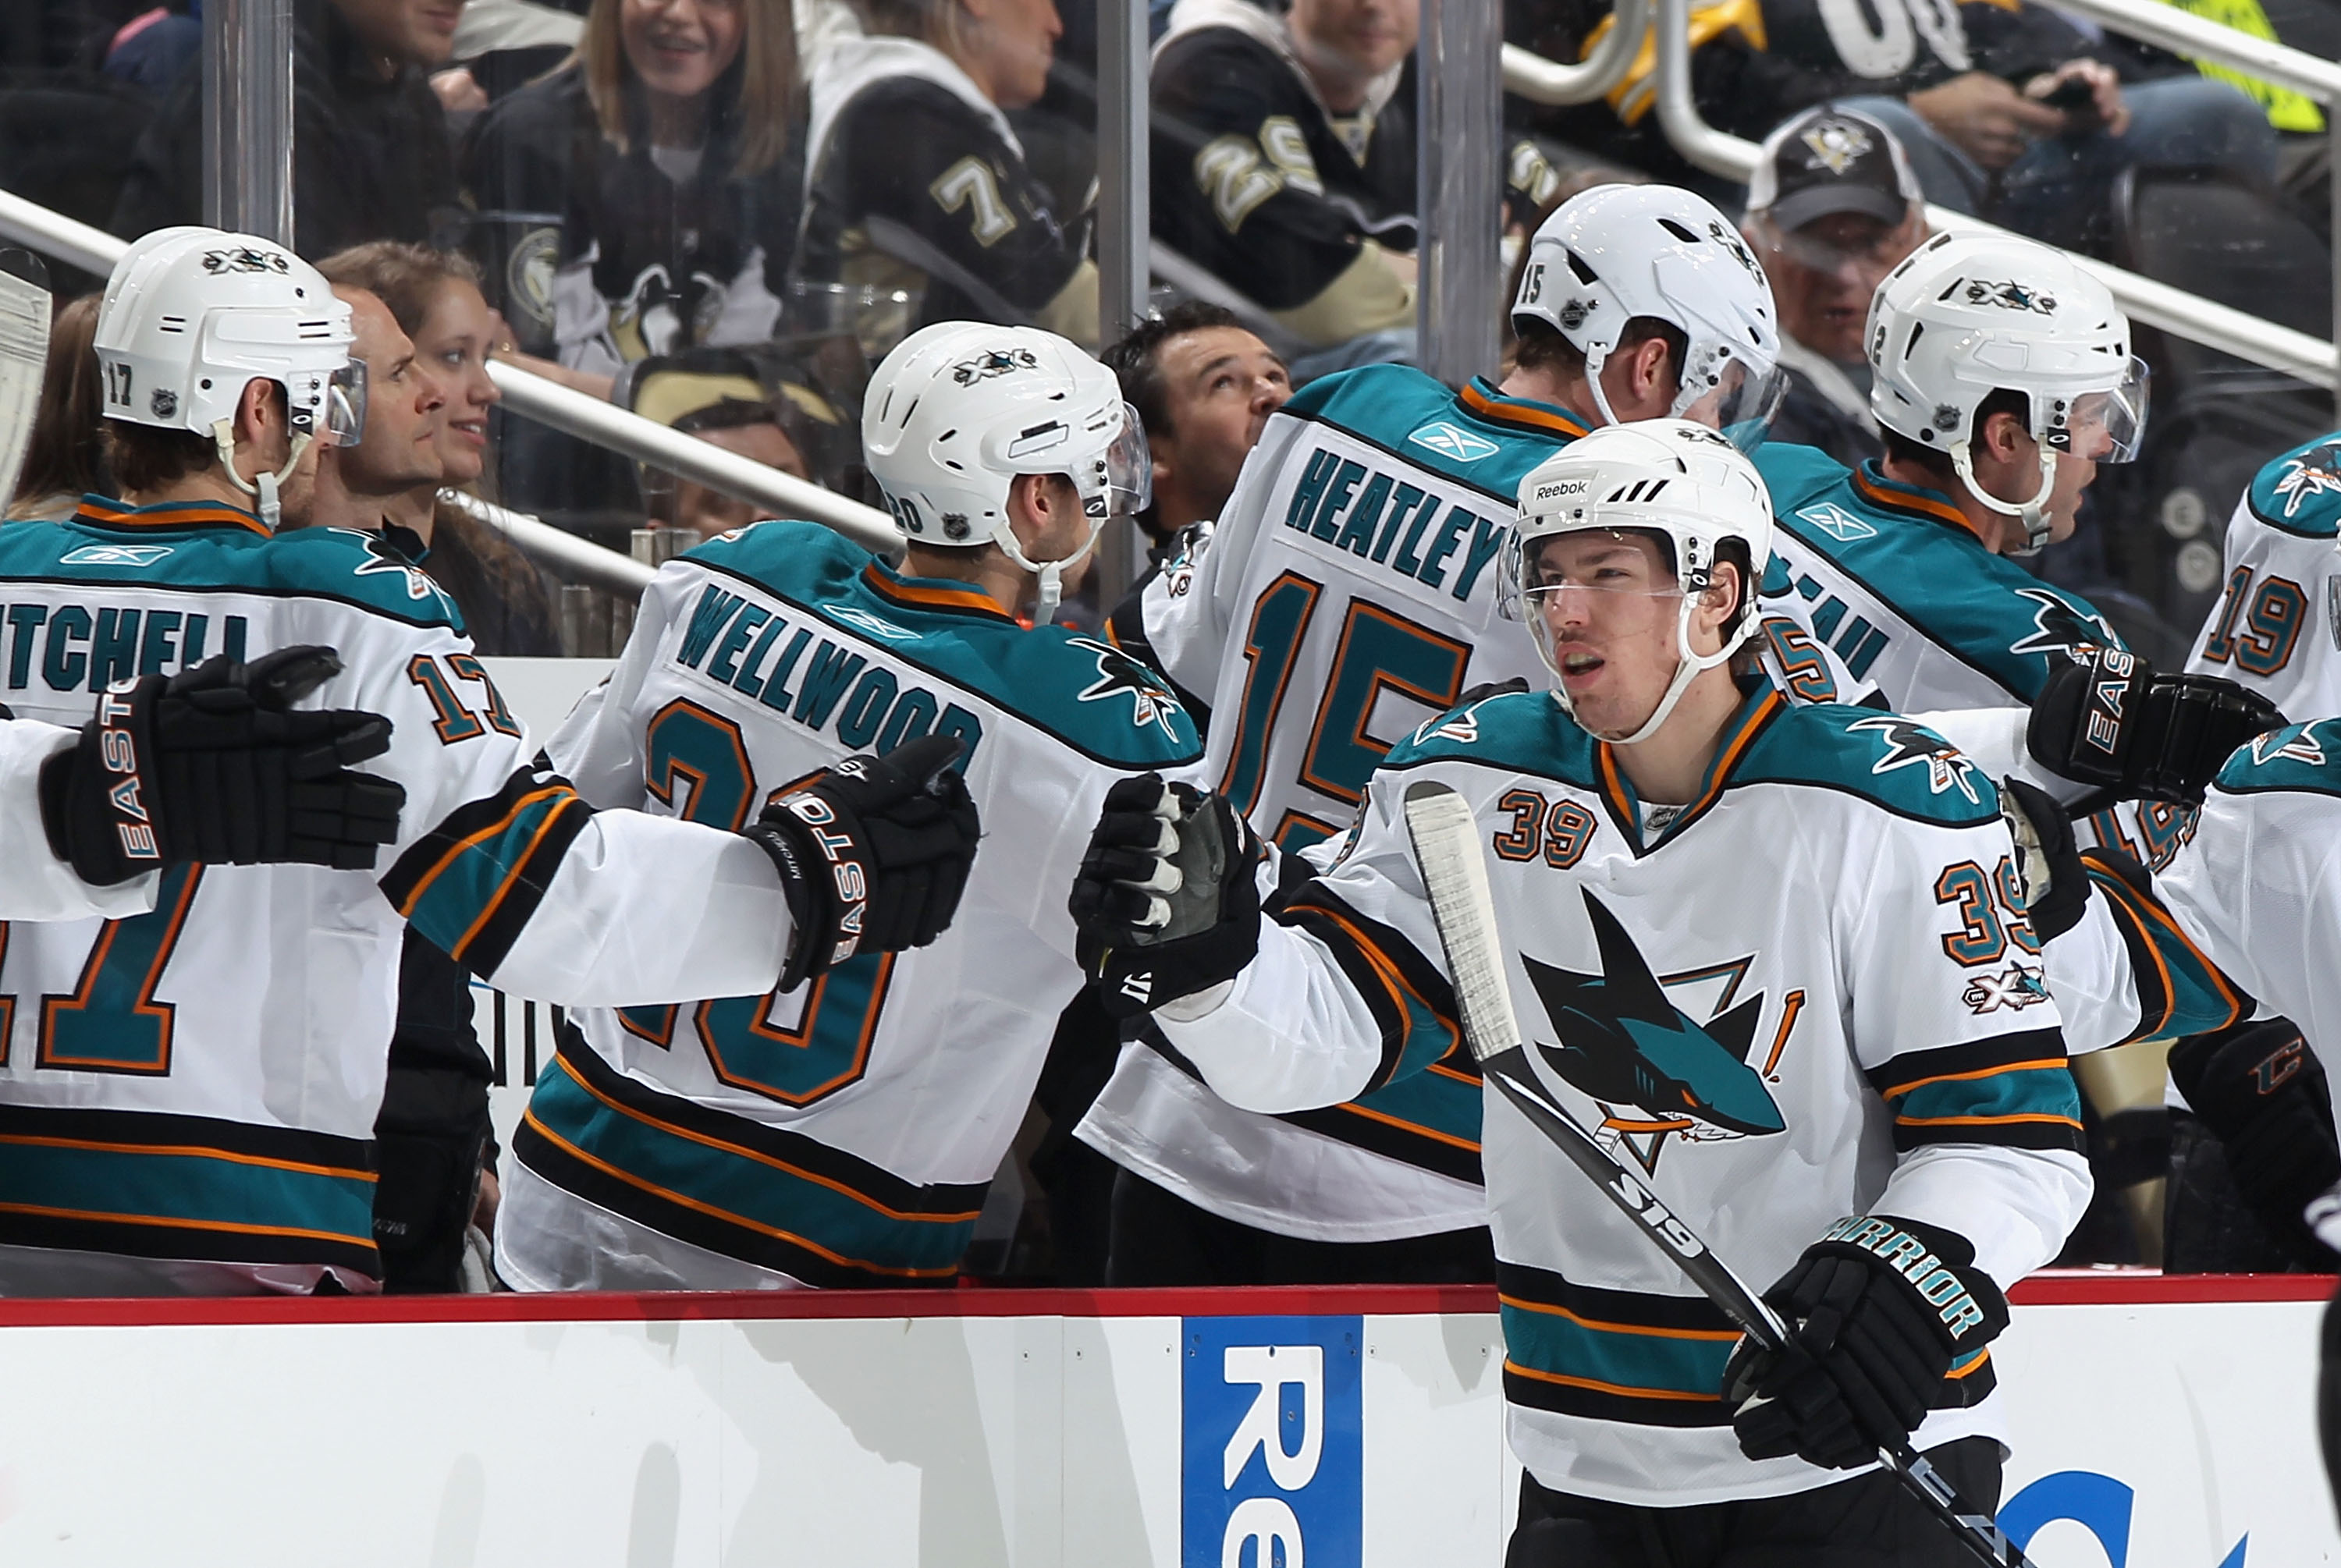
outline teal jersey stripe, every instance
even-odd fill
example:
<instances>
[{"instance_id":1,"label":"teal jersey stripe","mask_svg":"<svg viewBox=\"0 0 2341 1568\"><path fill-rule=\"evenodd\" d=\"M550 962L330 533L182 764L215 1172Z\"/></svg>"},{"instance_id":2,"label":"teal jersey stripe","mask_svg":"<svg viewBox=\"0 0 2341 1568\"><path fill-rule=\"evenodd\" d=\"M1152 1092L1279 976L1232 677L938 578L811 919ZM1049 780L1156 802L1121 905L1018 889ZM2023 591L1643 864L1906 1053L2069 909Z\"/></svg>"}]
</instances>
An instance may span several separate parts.
<instances>
[{"instance_id":1,"label":"teal jersey stripe","mask_svg":"<svg viewBox=\"0 0 2341 1568\"><path fill-rule=\"evenodd\" d=\"M2054 1067L2005 1070L1984 1077L1924 1084L1892 1101L1898 1117L1921 1121L1971 1117L1992 1118L2022 1116L2055 1116L2078 1122L2082 1116L2076 1083L2069 1070L2061 1063Z\"/></svg>"},{"instance_id":2,"label":"teal jersey stripe","mask_svg":"<svg viewBox=\"0 0 2341 1568\"><path fill-rule=\"evenodd\" d=\"M1551 1374L1592 1381L1630 1393L1718 1397L1724 1368L1738 1336L1698 1337L1598 1326L1592 1321L1517 1305L1509 1298L1501 1303L1500 1314L1508 1356L1521 1367Z\"/></svg>"},{"instance_id":3,"label":"teal jersey stripe","mask_svg":"<svg viewBox=\"0 0 2341 1568\"><path fill-rule=\"evenodd\" d=\"M374 1183L364 1176L291 1169L199 1152L101 1148L31 1142L15 1136L0 1141L0 1206L15 1206L134 1223L184 1224L311 1234L371 1250Z\"/></svg>"},{"instance_id":4,"label":"teal jersey stripe","mask_svg":"<svg viewBox=\"0 0 2341 1568\"><path fill-rule=\"evenodd\" d=\"M721 1211L732 1223L768 1233L781 1231L796 1243L844 1265L897 1272L947 1272L956 1265L972 1235L975 1216L922 1220L896 1218L867 1201L762 1159L721 1148L619 1111L587 1091L558 1058L534 1087L529 1113L547 1132L633 1183L658 1189L665 1196Z\"/></svg>"},{"instance_id":5,"label":"teal jersey stripe","mask_svg":"<svg viewBox=\"0 0 2341 1568\"><path fill-rule=\"evenodd\" d=\"M583 809L578 797L564 785L547 787L542 797L520 806L497 831L461 849L425 887L407 915L411 924L443 951L463 958L463 944L553 818L564 809Z\"/></svg>"},{"instance_id":6,"label":"teal jersey stripe","mask_svg":"<svg viewBox=\"0 0 2341 1568\"><path fill-rule=\"evenodd\" d=\"M1481 1084L1436 1073L1415 1070L1402 1058L1400 1072L1409 1075L1360 1097L1353 1104L1419 1128L1478 1144L1480 1138L1484 1093ZM1415 1049L1410 1037L1407 1052Z\"/></svg>"}]
</instances>

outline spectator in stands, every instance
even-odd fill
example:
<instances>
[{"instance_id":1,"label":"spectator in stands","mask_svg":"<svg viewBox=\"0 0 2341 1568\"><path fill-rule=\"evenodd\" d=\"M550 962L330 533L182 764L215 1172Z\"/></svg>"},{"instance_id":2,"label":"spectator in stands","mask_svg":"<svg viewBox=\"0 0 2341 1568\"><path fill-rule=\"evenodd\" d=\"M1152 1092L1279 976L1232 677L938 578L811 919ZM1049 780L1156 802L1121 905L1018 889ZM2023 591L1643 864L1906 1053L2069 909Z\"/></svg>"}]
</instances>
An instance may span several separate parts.
<instances>
[{"instance_id":1,"label":"spectator in stands","mask_svg":"<svg viewBox=\"0 0 2341 1568\"><path fill-rule=\"evenodd\" d=\"M577 55L562 69L501 101L476 124L463 153L468 184L484 213L547 215L524 233L502 238L503 310L523 348L555 358L580 388L607 397L613 378L629 362L702 343L757 343L773 336L795 223L795 174L786 164L797 122L794 37L788 0L593 0ZM542 298L524 281L550 277Z\"/></svg>"},{"instance_id":2,"label":"spectator in stands","mask_svg":"<svg viewBox=\"0 0 2341 1568\"><path fill-rule=\"evenodd\" d=\"M1038 325L1088 345L1098 340L1097 273L1089 257L1090 214L1062 210L1032 167L1005 113L1035 104L1045 89L1061 25L1051 0L861 0L871 36L842 38L823 51L812 74L803 234L793 286L792 326L853 334L873 360L917 327L954 318Z\"/></svg>"},{"instance_id":3,"label":"spectator in stands","mask_svg":"<svg viewBox=\"0 0 2341 1568\"><path fill-rule=\"evenodd\" d=\"M102 66L105 74L159 98L172 88L181 72L195 59L201 49L202 26L192 0L172 0L134 15L115 31L108 42Z\"/></svg>"},{"instance_id":4,"label":"spectator in stands","mask_svg":"<svg viewBox=\"0 0 2341 1568\"><path fill-rule=\"evenodd\" d=\"M15 492L6 508L5 520L62 521L73 515L84 493L115 494L103 458L101 380L93 345L100 295L93 294L75 299L57 311L53 321L35 422Z\"/></svg>"},{"instance_id":5,"label":"spectator in stands","mask_svg":"<svg viewBox=\"0 0 2341 1568\"><path fill-rule=\"evenodd\" d=\"M314 258L376 237L421 242L452 234L463 221L444 115L425 74L446 62L463 0L298 0L294 14L294 246L301 255ZM114 232L133 237L160 227L202 221L202 70L184 70L157 118L138 142L113 217Z\"/></svg>"},{"instance_id":6,"label":"spectator in stands","mask_svg":"<svg viewBox=\"0 0 2341 1568\"><path fill-rule=\"evenodd\" d=\"M1188 301L1134 329L1101 357L1118 375L1124 397L1141 417L1152 456L1152 504L1137 519L1151 539L1150 560L1157 565L1185 531L1215 519L1269 416L1290 396L1292 380L1282 359L1223 306Z\"/></svg>"},{"instance_id":7,"label":"spectator in stands","mask_svg":"<svg viewBox=\"0 0 2341 1568\"><path fill-rule=\"evenodd\" d=\"M1884 126L1849 111L1815 109L1795 116L1768 136L1751 184L1742 231L1765 267L1778 311L1782 337L1779 364L1788 374L1788 391L1768 439L1817 446L1849 468L1884 453L1868 400L1869 372L1864 351L1865 324L1871 298L1883 277L1928 235L1922 195L1899 144Z\"/></svg>"},{"instance_id":8,"label":"spectator in stands","mask_svg":"<svg viewBox=\"0 0 2341 1568\"><path fill-rule=\"evenodd\" d=\"M1707 5L1692 15L1693 94L1700 115L1716 127L1755 140L1799 110L1827 103L1861 112L1899 137L1928 200L2068 245L2098 237L2111 177L2128 164L2224 167L2263 181L2274 174L2276 136L2258 107L2234 86L2198 76L2171 57L2083 33L2052 8L2018 0L1958 5L1934 0L1882 0L1871 10L1830 0L1758 0L1752 4ZM1552 120L1553 128L1594 150L1670 177L1680 164L1657 124L1653 61L1648 54L1609 95L1605 134L1599 104ZM1529 8L1568 19L1532 32L1547 41L1572 31L1590 47L1609 24L1607 0L1548 0Z\"/></svg>"},{"instance_id":9,"label":"spectator in stands","mask_svg":"<svg viewBox=\"0 0 2341 1568\"><path fill-rule=\"evenodd\" d=\"M629 402L636 413L801 480L812 478L807 461L785 425L783 413L742 357L702 355L691 362L645 362L645 371L631 379ZM690 536L682 548L773 514L768 510L685 479L652 471L644 474L643 489L653 521Z\"/></svg>"},{"instance_id":10,"label":"spectator in stands","mask_svg":"<svg viewBox=\"0 0 2341 1568\"><path fill-rule=\"evenodd\" d=\"M1411 356L1417 193L1414 91L1405 68L1420 31L1420 0L1295 0L1284 14L1244 0L1180 0L1153 64L1152 218L1156 239L1254 306L1310 352L1293 364L1299 380L1347 364ZM1506 162L1514 219L1524 222L1550 195L1557 175L1531 143L1513 146Z\"/></svg>"},{"instance_id":11,"label":"spectator in stands","mask_svg":"<svg viewBox=\"0 0 2341 1568\"><path fill-rule=\"evenodd\" d=\"M434 400L429 439L441 468L438 479L414 483L384 503L386 517L412 535L423 569L455 600L475 647L484 654L551 657L561 654L557 616L543 579L531 561L493 528L475 520L452 494L455 490L476 490L485 477L490 411L503 396L485 369L487 355L502 339L503 324L483 301L474 264L463 253L378 241L327 258L319 268L334 283L365 290L379 299L413 346L415 372Z\"/></svg>"}]
</instances>

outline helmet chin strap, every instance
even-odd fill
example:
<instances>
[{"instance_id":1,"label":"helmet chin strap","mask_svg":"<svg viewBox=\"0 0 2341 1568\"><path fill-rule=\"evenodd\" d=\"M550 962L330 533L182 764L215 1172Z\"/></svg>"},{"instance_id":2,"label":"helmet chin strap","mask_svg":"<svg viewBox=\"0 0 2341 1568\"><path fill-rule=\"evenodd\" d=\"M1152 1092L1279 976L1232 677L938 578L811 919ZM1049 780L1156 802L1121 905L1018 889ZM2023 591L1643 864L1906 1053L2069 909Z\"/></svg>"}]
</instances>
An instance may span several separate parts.
<instances>
[{"instance_id":1,"label":"helmet chin strap","mask_svg":"<svg viewBox=\"0 0 2341 1568\"><path fill-rule=\"evenodd\" d=\"M224 419L214 422L213 432L215 445L229 480L244 491L255 497L258 518L271 533L278 531L281 523L280 487L298 465L314 437L310 432L293 433L288 461L280 471L273 473L263 471L254 481L245 481L235 466L232 422Z\"/></svg>"},{"instance_id":2,"label":"helmet chin strap","mask_svg":"<svg viewBox=\"0 0 2341 1568\"><path fill-rule=\"evenodd\" d=\"M1608 401L1601 379L1602 372L1611 350L1610 345L1599 345L1587 352L1585 374L1590 396L1604 424L1615 426L1621 423Z\"/></svg>"},{"instance_id":3,"label":"helmet chin strap","mask_svg":"<svg viewBox=\"0 0 2341 1568\"><path fill-rule=\"evenodd\" d=\"M1949 452L1955 471L1969 494L1991 511L2021 519L2026 535L2024 546L2005 551L2009 556L2027 557L2038 553L2049 541L2050 523L2046 508L2056 481L2056 453L2044 442L2038 443L2040 487L2029 501L2008 503L1987 491L1978 483L1972 467L1970 443L1963 438L1952 445Z\"/></svg>"},{"instance_id":4,"label":"helmet chin strap","mask_svg":"<svg viewBox=\"0 0 2341 1568\"><path fill-rule=\"evenodd\" d=\"M1015 566L1038 577L1038 599L1033 625L1050 625L1062 597L1061 575L1066 569L1079 563L1091 553L1104 526L1103 520L1092 523L1087 539L1072 555L1047 562L1035 562L1028 557L1002 516L1001 525L995 535L995 541L1003 553Z\"/></svg>"}]
</instances>

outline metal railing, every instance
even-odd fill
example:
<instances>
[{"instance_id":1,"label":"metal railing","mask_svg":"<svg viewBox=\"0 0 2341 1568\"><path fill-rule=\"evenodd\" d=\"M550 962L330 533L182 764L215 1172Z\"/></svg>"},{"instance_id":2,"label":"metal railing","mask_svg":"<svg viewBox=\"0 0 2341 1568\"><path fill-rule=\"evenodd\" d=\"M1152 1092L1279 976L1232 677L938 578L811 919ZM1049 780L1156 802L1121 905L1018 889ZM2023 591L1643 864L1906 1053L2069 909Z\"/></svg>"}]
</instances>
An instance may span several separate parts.
<instances>
[{"instance_id":1,"label":"metal railing","mask_svg":"<svg viewBox=\"0 0 2341 1568\"><path fill-rule=\"evenodd\" d=\"M491 362L490 370L511 412L782 515L822 522L872 550L892 553L901 539L886 513L513 366ZM0 235L101 276L109 273L128 242L0 190ZM576 574L588 570L582 563L603 556L618 564L598 571L640 570L633 560L532 519L521 519L534 527L508 532L527 553Z\"/></svg>"},{"instance_id":2,"label":"metal railing","mask_svg":"<svg viewBox=\"0 0 2341 1568\"><path fill-rule=\"evenodd\" d=\"M1607 94L1624 78L1637 58L1650 22L1649 0L1616 0L1611 25L1585 61L1574 65L1554 62L1514 45L1505 45L1500 55L1505 91L1540 104L1564 106L1593 101Z\"/></svg>"},{"instance_id":3,"label":"metal railing","mask_svg":"<svg viewBox=\"0 0 2341 1568\"><path fill-rule=\"evenodd\" d=\"M2126 313L2134 320L2324 388L2341 390L2341 355L2330 342L2103 263L2076 255L2075 262L2106 283ZM1758 144L1718 130L1700 118L1692 94L1688 29L1689 0L1656 0L1657 112L1667 138L1687 160L1704 169L1744 183L1758 160ZM2008 232L1968 215L1929 203L1926 214L1938 232L1996 234ZM2123 0L2089 0L2080 7L2097 16L2107 11L2129 12ZM2285 82L2304 91L2314 78L2305 74ZM2341 88L2341 74L2324 66L2334 77L2319 89ZM2197 21L2197 25L2239 39L2243 35ZM2305 63L2324 65L2295 51L2285 51ZM2157 0L2137 0L2158 10Z\"/></svg>"}]
</instances>

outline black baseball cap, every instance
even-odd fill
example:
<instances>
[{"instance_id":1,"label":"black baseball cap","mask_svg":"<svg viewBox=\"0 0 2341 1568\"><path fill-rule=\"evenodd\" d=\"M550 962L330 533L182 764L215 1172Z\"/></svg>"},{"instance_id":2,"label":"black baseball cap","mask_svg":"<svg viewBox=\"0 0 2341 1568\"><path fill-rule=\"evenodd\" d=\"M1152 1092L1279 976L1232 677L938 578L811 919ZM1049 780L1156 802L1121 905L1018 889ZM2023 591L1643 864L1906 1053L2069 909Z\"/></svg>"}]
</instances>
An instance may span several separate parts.
<instances>
[{"instance_id":1,"label":"black baseball cap","mask_svg":"<svg viewBox=\"0 0 2341 1568\"><path fill-rule=\"evenodd\" d=\"M1902 146L1884 125L1858 113L1823 106L1803 112L1775 128L1762 144L1760 158L1750 180L1748 205L1750 214L1764 213L1779 230L1793 231L1818 218L1842 213L1858 213L1897 224L1923 196Z\"/></svg>"}]
</instances>

